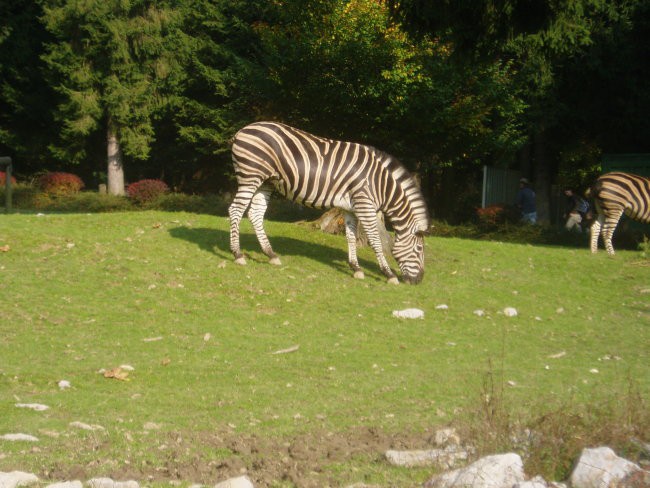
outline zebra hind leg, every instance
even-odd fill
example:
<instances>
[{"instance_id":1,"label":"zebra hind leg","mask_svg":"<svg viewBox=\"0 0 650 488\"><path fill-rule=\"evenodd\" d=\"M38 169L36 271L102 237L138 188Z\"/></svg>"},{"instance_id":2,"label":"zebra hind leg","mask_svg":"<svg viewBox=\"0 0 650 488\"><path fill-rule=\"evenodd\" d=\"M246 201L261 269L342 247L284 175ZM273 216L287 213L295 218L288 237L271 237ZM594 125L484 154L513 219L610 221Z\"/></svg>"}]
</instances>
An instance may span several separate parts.
<instances>
[{"instance_id":1,"label":"zebra hind leg","mask_svg":"<svg viewBox=\"0 0 650 488\"><path fill-rule=\"evenodd\" d=\"M610 216L606 218L602 228L602 234L605 247L609 255L611 256L615 255L615 251L612 242L612 238L615 230L622 215L622 211L618 213Z\"/></svg>"},{"instance_id":2,"label":"zebra hind leg","mask_svg":"<svg viewBox=\"0 0 650 488\"><path fill-rule=\"evenodd\" d=\"M598 249L598 240L601 232L603 216L599 213L597 217L594 221L591 227L590 232L591 233L590 238L590 247L591 253L597 253Z\"/></svg>"},{"instance_id":3,"label":"zebra hind leg","mask_svg":"<svg viewBox=\"0 0 650 488\"><path fill-rule=\"evenodd\" d=\"M359 279L364 279L365 276L358 262L356 247L357 218L352 214L345 212L344 216L345 226L345 233L348 246L348 263L354 273L354 278Z\"/></svg>"},{"instance_id":4,"label":"zebra hind leg","mask_svg":"<svg viewBox=\"0 0 650 488\"><path fill-rule=\"evenodd\" d=\"M245 186L239 188L228 210L230 222L230 249L234 256L236 264L242 265L246 265L246 260L240 248L240 223L243 216L250 203L252 198L256 191L258 186Z\"/></svg>"},{"instance_id":5,"label":"zebra hind leg","mask_svg":"<svg viewBox=\"0 0 650 488\"><path fill-rule=\"evenodd\" d=\"M281 261L272 249L270 242L265 232L263 224L265 212L266 212L272 191L266 188L263 188L254 194L249 209L248 216L251 222L263 252L268 256L270 260L269 262L274 265L281 265Z\"/></svg>"}]
</instances>

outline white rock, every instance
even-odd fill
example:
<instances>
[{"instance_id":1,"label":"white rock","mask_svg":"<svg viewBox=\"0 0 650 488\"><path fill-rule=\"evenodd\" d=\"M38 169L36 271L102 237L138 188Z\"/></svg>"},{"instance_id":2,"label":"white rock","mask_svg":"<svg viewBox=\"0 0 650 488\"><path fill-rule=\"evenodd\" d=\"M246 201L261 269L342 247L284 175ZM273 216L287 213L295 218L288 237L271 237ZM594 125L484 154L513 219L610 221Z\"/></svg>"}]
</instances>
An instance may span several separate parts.
<instances>
[{"instance_id":1,"label":"white rock","mask_svg":"<svg viewBox=\"0 0 650 488\"><path fill-rule=\"evenodd\" d=\"M139 484L135 481L131 480L127 481L115 481L109 478L94 478L87 481L87 485L91 488L139 488Z\"/></svg>"},{"instance_id":2,"label":"white rock","mask_svg":"<svg viewBox=\"0 0 650 488\"><path fill-rule=\"evenodd\" d=\"M460 445L460 439L455 428L444 428L436 431L434 436L435 444L439 446L450 445Z\"/></svg>"},{"instance_id":3,"label":"white rock","mask_svg":"<svg viewBox=\"0 0 650 488\"><path fill-rule=\"evenodd\" d=\"M538 476L530 480L516 483L512 488L546 488L549 486L542 477Z\"/></svg>"},{"instance_id":4,"label":"white rock","mask_svg":"<svg viewBox=\"0 0 650 488\"><path fill-rule=\"evenodd\" d=\"M448 310L449 306L445 304L441 304L434 307L438 310Z\"/></svg>"},{"instance_id":5,"label":"white rock","mask_svg":"<svg viewBox=\"0 0 650 488\"><path fill-rule=\"evenodd\" d=\"M38 438L31 435L20 433L11 433L0 436L0 439L11 441L21 441L38 442L39 440Z\"/></svg>"},{"instance_id":6,"label":"white rock","mask_svg":"<svg viewBox=\"0 0 650 488\"><path fill-rule=\"evenodd\" d=\"M413 467L436 466L445 469L451 469L461 461L465 461L469 458L468 452L456 446L450 446L444 449L420 450L403 451L389 450L385 453L386 458L389 463L396 466L409 467Z\"/></svg>"},{"instance_id":7,"label":"white rock","mask_svg":"<svg viewBox=\"0 0 650 488\"><path fill-rule=\"evenodd\" d=\"M71 387L71 383L69 381L65 380L60 380L58 383L58 387L62 390L63 390L67 389Z\"/></svg>"},{"instance_id":8,"label":"white rock","mask_svg":"<svg viewBox=\"0 0 650 488\"><path fill-rule=\"evenodd\" d=\"M55 483L47 485L46 488L83 488L83 485L81 481L76 480L74 481L68 481Z\"/></svg>"},{"instance_id":9,"label":"white rock","mask_svg":"<svg viewBox=\"0 0 650 488\"><path fill-rule=\"evenodd\" d=\"M11 472L0 472L0 488L15 488L21 486L26 486L36 483L40 480L36 475L29 473L18 471L13 471Z\"/></svg>"},{"instance_id":10,"label":"white rock","mask_svg":"<svg viewBox=\"0 0 650 488\"><path fill-rule=\"evenodd\" d=\"M101 430L105 430L103 426L94 424L92 425L77 421L76 421L69 423L69 426L77 428L84 430L95 431Z\"/></svg>"},{"instance_id":11,"label":"white rock","mask_svg":"<svg viewBox=\"0 0 650 488\"><path fill-rule=\"evenodd\" d=\"M508 317L514 317L518 315L518 313L516 309L512 307L505 307L503 311L504 315L505 315Z\"/></svg>"},{"instance_id":12,"label":"white rock","mask_svg":"<svg viewBox=\"0 0 650 488\"><path fill-rule=\"evenodd\" d=\"M616 455L614 451L608 447L601 447L592 449L587 448L583 450L579 460L570 477L570 483L573 488L597 488L614 486L619 481L634 472L641 471L640 466Z\"/></svg>"},{"instance_id":13,"label":"white rock","mask_svg":"<svg viewBox=\"0 0 650 488\"><path fill-rule=\"evenodd\" d=\"M19 408L24 408L31 409L37 411L44 411L49 409L50 407L46 405L35 403L16 403L15 406Z\"/></svg>"},{"instance_id":14,"label":"white rock","mask_svg":"<svg viewBox=\"0 0 650 488\"><path fill-rule=\"evenodd\" d=\"M247 476L239 476L241 477L232 478L216 484L213 488L254 488L253 484Z\"/></svg>"},{"instance_id":15,"label":"white rock","mask_svg":"<svg viewBox=\"0 0 650 488\"><path fill-rule=\"evenodd\" d=\"M524 481L523 463L519 455L512 453L489 456L480 459L467 467L448 472L435 476L424 484L424 488L510 488L516 483Z\"/></svg>"},{"instance_id":16,"label":"white rock","mask_svg":"<svg viewBox=\"0 0 650 488\"><path fill-rule=\"evenodd\" d=\"M485 315L485 314L484 310L480 309L478 309L473 311L473 314L479 317L481 317Z\"/></svg>"},{"instance_id":17,"label":"white rock","mask_svg":"<svg viewBox=\"0 0 650 488\"><path fill-rule=\"evenodd\" d=\"M424 313L422 310L415 308L410 308L398 311L393 311L392 313L393 317L401 318L418 319L424 319Z\"/></svg>"}]
</instances>

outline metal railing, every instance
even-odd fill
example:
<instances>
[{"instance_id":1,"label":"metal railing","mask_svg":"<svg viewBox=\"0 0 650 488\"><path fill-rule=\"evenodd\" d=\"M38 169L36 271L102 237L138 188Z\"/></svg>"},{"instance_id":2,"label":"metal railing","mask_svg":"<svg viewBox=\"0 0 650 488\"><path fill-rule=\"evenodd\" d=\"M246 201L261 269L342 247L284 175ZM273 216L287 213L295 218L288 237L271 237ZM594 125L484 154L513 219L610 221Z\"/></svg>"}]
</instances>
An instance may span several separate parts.
<instances>
[{"instance_id":1,"label":"metal railing","mask_svg":"<svg viewBox=\"0 0 650 488\"><path fill-rule=\"evenodd\" d=\"M0 168L4 167L5 175L5 213L10 213L12 209L12 187L11 183L12 175L12 158L4 156L0 158Z\"/></svg>"}]
</instances>

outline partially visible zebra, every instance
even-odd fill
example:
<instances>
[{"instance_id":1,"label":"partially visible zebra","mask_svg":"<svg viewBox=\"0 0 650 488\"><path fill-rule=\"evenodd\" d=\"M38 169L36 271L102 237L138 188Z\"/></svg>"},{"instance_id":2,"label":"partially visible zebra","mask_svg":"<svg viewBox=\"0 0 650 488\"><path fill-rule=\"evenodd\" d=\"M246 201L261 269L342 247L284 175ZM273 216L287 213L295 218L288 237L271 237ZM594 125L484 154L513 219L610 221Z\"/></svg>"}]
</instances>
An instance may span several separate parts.
<instances>
[{"instance_id":1,"label":"partially visible zebra","mask_svg":"<svg viewBox=\"0 0 650 488\"><path fill-rule=\"evenodd\" d=\"M607 252L611 255L615 254L612 242L612 236L623 213L635 220L646 223L650 223L650 178L619 172L611 172L600 176L592 187L586 191L586 195L594 200L597 217L591 227L591 253L597 252L598 239L601 234Z\"/></svg>"},{"instance_id":2,"label":"partially visible zebra","mask_svg":"<svg viewBox=\"0 0 650 488\"><path fill-rule=\"evenodd\" d=\"M272 264L280 264L280 260L274 252L263 228L263 218L272 193L276 191L287 198L304 205L319 208L337 207L345 211L345 230L348 247L348 261L356 279L365 277L358 263L356 248L356 227L360 222L376 255L380 267L390 283L399 283L384 256L377 226L377 212L383 212L391 223L396 235L392 251L405 282L419 283L423 277L424 263L424 236L429 226L426 203L415 181L405 168L391 156L370 146L321 138L283 124L272 122L257 122L244 127L235 135L232 151L238 189L229 210L230 224L230 246L237 264L247 263L240 249L239 225L245 211L250 206L248 214L263 252L269 257Z\"/></svg>"}]
</instances>

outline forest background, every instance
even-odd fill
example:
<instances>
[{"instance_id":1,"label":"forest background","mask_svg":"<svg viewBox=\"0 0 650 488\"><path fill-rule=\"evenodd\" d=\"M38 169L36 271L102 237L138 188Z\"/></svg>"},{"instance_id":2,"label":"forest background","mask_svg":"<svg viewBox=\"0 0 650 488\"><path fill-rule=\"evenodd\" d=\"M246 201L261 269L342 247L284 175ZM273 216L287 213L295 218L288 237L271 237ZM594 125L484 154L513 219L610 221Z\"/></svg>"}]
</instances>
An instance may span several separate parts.
<instances>
[{"instance_id":1,"label":"forest background","mask_svg":"<svg viewBox=\"0 0 650 488\"><path fill-rule=\"evenodd\" d=\"M535 183L541 217L547 215L552 184L582 188L594 178L604 153L650 153L650 43L650 0L461 0L454 2L442 0L18 0L0 3L0 155L13 157L15 175L23 179L47 171L69 171L81 176L89 190L106 183L110 194L124 194L124 184L146 178L162 179L173 189L189 193L226 192L234 186L229 150L231 137L245 124L262 119L278 120L323 136L371 144L396 156L421 177L424 192L436 217L455 221L466 218L480 188L480 168L484 165L518 169Z\"/></svg>"}]
</instances>

